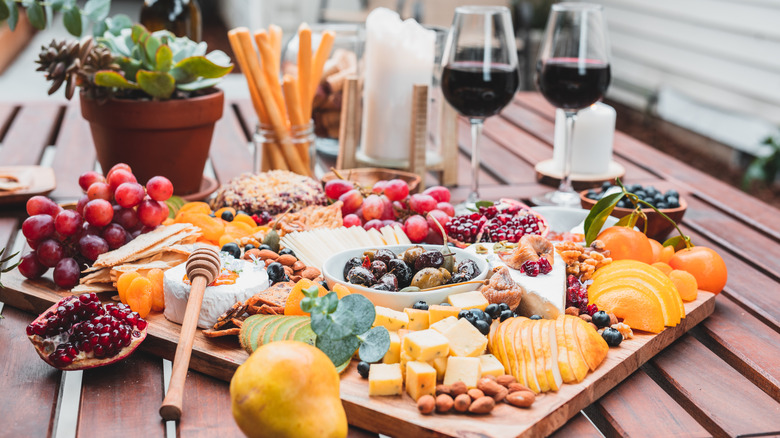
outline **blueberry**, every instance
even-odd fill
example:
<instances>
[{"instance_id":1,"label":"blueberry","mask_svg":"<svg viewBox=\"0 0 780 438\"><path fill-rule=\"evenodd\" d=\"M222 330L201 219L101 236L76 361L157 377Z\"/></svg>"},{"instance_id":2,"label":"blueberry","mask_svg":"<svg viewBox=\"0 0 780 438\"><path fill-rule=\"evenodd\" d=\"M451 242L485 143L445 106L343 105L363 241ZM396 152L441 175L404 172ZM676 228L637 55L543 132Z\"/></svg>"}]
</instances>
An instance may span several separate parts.
<instances>
[{"instance_id":1,"label":"blueberry","mask_svg":"<svg viewBox=\"0 0 780 438\"><path fill-rule=\"evenodd\" d=\"M501 311L510 310L509 306L505 303L499 303L499 310Z\"/></svg>"},{"instance_id":2,"label":"blueberry","mask_svg":"<svg viewBox=\"0 0 780 438\"><path fill-rule=\"evenodd\" d=\"M479 309L470 309L469 311L474 315L475 319L480 319L484 321L486 313Z\"/></svg>"},{"instance_id":3,"label":"blueberry","mask_svg":"<svg viewBox=\"0 0 780 438\"><path fill-rule=\"evenodd\" d=\"M587 198L596 200L597 198L598 200L598 192L594 189L589 189L586 196Z\"/></svg>"},{"instance_id":4,"label":"blueberry","mask_svg":"<svg viewBox=\"0 0 780 438\"><path fill-rule=\"evenodd\" d=\"M667 195L666 201L670 208L675 208L679 207L679 201L677 197Z\"/></svg>"},{"instance_id":5,"label":"blueberry","mask_svg":"<svg viewBox=\"0 0 780 438\"><path fill-rule=\"evenodd\" d=\"M368 378L370 370L370 365L369 363L364 361L360 361L357 366L357 370L359 374L363 379Z\"/></svg>"},{"instance_id":6,"label":"blueberry","mask_svg":"<svg viewBox=\"0 0 780 438\"><path fill-rule=\"evenodd\" d=\"M612 184L608 181L606 181L602 183L601 190L602 192L606 192L608 190L612 187Z\"/></svg>"},{"instance_id":7,"label":"blueberry","mask_svg":"<svg viewBox=\"0 0 780 438\"><path fill-rule=\"evenodd\" d=\"M221 219L222 219L228 222L232 222L234 218L234 214L229 211L230 210L224 210L221 215Z\"/></svg>"},{"instance_id":8,"label":"blueberry","mask_svg":"<svg viewBox=\"0 0 780 438\"><path fill-rule=\"evenodd\" d=\"M480 332L480 333L484 335L488 335L490 331L490 324L485 321L480 319L473 322L472 323Z\"/></svg>"},{"instance_id":9,"label":"blueberry","mask_svg":"<svg viewBox=\"0 0 780 438\"><path fill-rule=\"evenodd\" d=\"M676 190L672 189L671 189L666 192L666 196L668 197L672 197L673 196L677 198L679 198L679 194Z\"/></svg>"},{"instance_id":10,"label":"blueberry","mask_svg":"<svg viewBox=\"0 0 780 438\"><path fill-rule=\"evenodd\" d=\"M665 202L658 202L654 204L656 208L661 209L668 209L669 207L669 205Z\"/></svg>"},{"instance_id":11,"label":"blueberry","mask_svg":"<svg viewBox=\"0 0 780 438\"><path fill-rule=\"evenodd\" d=\"M429 306L426 301L421 300L414 303L413 308L413 309L424 310L428 310L429 308Z\"/></svg>"},{"instance_id":12,"label":"blueberry","mask_svg":"<svg viewBox=\"0 0 780 438\"><path fill-rule=\"evenodd\" d=\"M269 264L266 268L267 273L272 284L277 283L283 281L286 276L283 264L276 262L272 262L274 263Z\"/></svg>"},{"instance_id":13,"label":"blueberry","mask_svg":"<svg viewBox=\"0 0 780 438\"><path fill-rule=\"evenodd\" d=\"M634 193L637 191L642 190L642 186L639 184L634 184L626 186L626 189L630 192Z\"/></svg>"},{"instance_id":14,"label":"blueberry","mask_svg":"<svg viewBox=\"0 0 780 438\"><path fill-rule=\"evenodd\" d=\"M528 319L535 320L540 320L543 318L539 315L533 315Z\"/></svg>"},{"instance_id":15,"label":"blueberry","mask_svg":"<svg viewBox=\"0 0 780 438\"><path fill-rule=\"evenodd\" d=\"M216 217L214 213L213 212L209 214L209 217Z\"/></svg>"},{"instance_id":16,"label":"blueberry","mask_svg":"<svg viewBox=\"0 0 780 438\"><path fill-rule=\"evenodd\" d=\"M241 214L249 216L246 212L242 210L238 210L236 213L236 217L238 215L243 215Z\"/></svg>"},{"instance_id":17,"label":"blueberry","mask_svg":"<svg viewBox=\"0 0 780 438\"><path fill-rule=\"evenodd\" d=\"M229 242L222 246L221 251L227 252L229 254L235 258L240 258L241 256L241 250L239 246L234 242Z\"/></svg>"},{"instance_id":18,"label":"blueberry","mask_svg":"<svg viewBox=\"0 0 780 438\"><path fill-rule=\"evenodd\" d=\"M611 320L609 316L606 312L602 310L597 312L593 314L592 318L592 322L599 328L606 327L610 325Z\"/></svg>"},{"instance_id":19,"label":"blueberry","mask_svg":"<svg viewBox=\"0 0 780 438\"><path fill-rule=\"evenodd\" d=\"M283 248L285 249L281 249L278 254L281 256L281 255L285 255L288 254L293 256L297 258L297 257L292 249L288 248Z\"/></svg>"},{"instance_id":20,"label":"blueberry","mask_svg":"<svg viewBox=\"0 0 780 438\"><path fill-rule=\"evenodd\" d=\"M261 251L264 250L271 250L272 252L272 248L268 245L266 244L262 244L258 246L257 249Z\"/></svg>"},{"instance_id":21,"label":"blueberry","mask_svg":"<svg viewBox=\"0 0 780 438\"><path fill-rule=\"evenodd\" d=\"M500 321L502 322L509 318L512 318L514 315L512 311L510 310L504 310L500 312Z\"/></svg>"},{"instance_id":22,"label":"blueberry","mask_svg":"<svg viewBox=\"0 0 780 438\"><path fill-rule=\"evenodd\" d=\"M256 247L252 244L247 244L246 246L245 244L244 250L245 252L255 248Z\"/></svg>"},{"instance_id":23,"label":"blueberry","mask_svg":"<svg viewBox=\"0 0 780 438\"><path fill-rule=\"evenodd\" d=\"M440 302L440 306L450 306L452 305L446 302L442 302L441 304Z\"/></svg>"},{"instance_id":24,"label":"blueberry","mask_svg":"<svg viewBox=\"0 0 780 438\"><path fill-rule=\"evenodd\" d=\"M634 192L635 195L643 199L647 197L647 192L646 192L643 190L636 190L638 191Z\"/></svg>"},{"instance_id":25,"label":"blueberry","mask_svg":"<svg viewBox=\"0 0 780 438\"><path fill-rule=\"evenodd\" d=\"M470 321L475 318L473 316L468 310L461 310L458 314L458 319L465 318Z\"/></svg>"},{"instance_id":26,"label":"blueberry","mask_svg":"<svg viewBox=\"0 0 780 438\"><path fill-rule=\"evenodd\" d=\"M500 312L498 304L493 303L491 304L490 304L486 307L485 312L493 318L495 319L499 316Z\"/></svg>"},{"instance_id":27,"label":"blueberry","mask_svg":"<svg viewBox=\"0 0 780 438\"><path fill-rule=\"evenodd\" d=\"M330 290L329 286L326 280L322 280L318 283L326 290Z\"/></svg>"},{"instance_id":28,"label":"blueberry","mask_svg":"<svg viewBox=\"0 0 780 438\"><path fill-rule=\"evenodd\" d=\"M605 328L602 333L602 336L609 346L613 346L614 347L619 346L623 339L622 334L618 330L611 328Z\"/></svg>"}]
</instances>

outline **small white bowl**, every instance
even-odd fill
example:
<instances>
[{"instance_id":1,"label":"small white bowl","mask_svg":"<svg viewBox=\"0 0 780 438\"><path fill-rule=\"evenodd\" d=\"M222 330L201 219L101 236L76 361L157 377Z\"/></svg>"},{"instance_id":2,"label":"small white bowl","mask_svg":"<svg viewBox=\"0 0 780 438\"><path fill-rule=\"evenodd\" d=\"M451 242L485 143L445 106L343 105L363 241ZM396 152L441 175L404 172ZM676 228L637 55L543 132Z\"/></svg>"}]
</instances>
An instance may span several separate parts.
<instances>
[{"instance_id":1,"label":"small white bowl","mask_svg":"<svg viewBox=\"0 0 780 438\"><path fill-rule=\"evenodd\" d=\"M353 293L357 293L366 296L375 305L386 307L400 311L407 307L411 308L415 302L422 300L431 305L446 301L447 297L452 294L477 290L480 285L474 284L458 284L431 291L409 292L394 292L377 290L349 283L344 279L343 270L347 261L354 257L361 257L366 250L384 248L399 254L408 248L415 245L393 245L391 246L377 246L346 250L333 255L326 260L323 265L322 273L330 288L337 283L345 286ZM477 265L481 273L472 280L484 280L487 274L488 266L485 259L456 248L451 248L455 254L456 264L465 259L472 259ZM440 249L442 245L433 245L421 244L420 246L427 250Z\"/></svg>"},{"instance_id":2,"label":"small white bowl","mask_svg":"<svg viewBox=\"0 0 780 438\"><path fill-rule=\"evenodd\" d=\"M590 211L582 208L546 206L539 206L531 208L544 217L552 231L560 233L567 232L584 233L583 224ZM619 219L609 215L602 229L615 225Z\"/></svg>"}]
</instances>

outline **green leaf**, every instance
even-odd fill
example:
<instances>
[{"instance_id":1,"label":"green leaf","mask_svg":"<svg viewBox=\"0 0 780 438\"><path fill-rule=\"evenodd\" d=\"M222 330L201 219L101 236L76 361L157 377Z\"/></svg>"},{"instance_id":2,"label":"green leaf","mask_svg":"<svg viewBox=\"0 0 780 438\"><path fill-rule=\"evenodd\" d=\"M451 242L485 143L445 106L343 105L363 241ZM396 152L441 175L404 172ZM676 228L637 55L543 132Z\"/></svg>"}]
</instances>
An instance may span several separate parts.
<instances>
[{"instance_id":1,"label":"green leaf","mask_svg":"<svg viewBox=\"0 0 780 438\"><path fill-rule=\"evenodd\" d=\"M625 193L621 192L617 192L602 198L596 203L590 211L584 222L584 228L585 232L586 244L589 245L595 240L614 208Z\"/></svg>"},{"instance_id":2,"label":"green leaf","mask_svg":"<svg viewBox=\"0 0 780 438\"><path fill-rule=\"evenodd\" d=\"M139 89L138 85L130 82L117 72L111 71L98 71L95 76L95 81L96 85L104 87L111 87L127 89Z\"/></svg>"},{"instance_id":3,"label":"green leaf","mask_svg":"<svg viewBox=\"0 0 780 438\"><path fill-rule=\"evenodd\" d=\"M71 7L64 10L63 15L63 22L66 29L71 35L78 36L82 35L82 23L81 14L77 7Z\"/></svg>"},{"instance_id":4,"label":"green leaf","mask_svg":"<svg viewBox=\"0 0 780 438\"><path fill-rule=\"evenodd\" d=\"M489 207L494 205L495 204L491 201L479 201L475 203L475 205L477 208L478 209L480 207Z\"/></svg>"},{"instance_id":5,"label":"green leaf","mask_svg":"<svg viewBox=\"0 0 780 438\"><path fill-rule=\"evenodd\" d=\"M331 292L322 297L323 309L328 313L334 313L337 309L339 304L339 300L337 295L335 292Z\"/></svg>"},{"instance_id":6,"label":"green leaf","mask_svg":"<svg viewBox=\"0 0 780 438\"><path fill-rule=\"evenodd\" d=\"M185 83L193 81L199 78L219 78L229 73L233 69L232 65L228 66L220 66L209 60L203 56L196 56L184 59L175 65L171 72L179 83Z\"/></svg>"},{"instance_id":7,"label":"green leaf","mask_svg":"<svg viewBox=\"0 0 780 438\"><path fill-rule=\"evenodd\" d=\"M84 12L91 20L96 22L104 20L108 15L110 10L111 0L88 0L84 7Z\"/></svg>"},{"instance_id":8,"label":"green leaf","mask_svg":"<svg viewBox=\"0 0 780 438\"><path fill-rule=\"evenodd\" d=\"M177 83L177 89L185 91L192 91L209 88L214 86L221 82L222 78L214 78L210 79L199 79L195 81L183 84Z\"/></svg>"},{"instance_id":9,"label":"green leaf","mask_svg":"<svg viewBox=\"0 0 780 438\"><path fill-rule=\"evenodd\" d=\"M105 23L106 23L110 32L114 35L119 35L123 29L129 29L133 27L133 22L131 18L124 14L118 14L114 16L106 19Z\"/></svg>"},{"instance_id":10,"label":"green leaf","mask_svg":"<svg viewBox=\"0 0 780 438\"><path fill-rule=\"evenodd\" d=\"M114 62L119 65L121 70L124 72L126 77L136 77L138 71L142 68L142 64L140 61L127 57L114 57Z\"/></svg>"},{"instance_id":11,"label":"green leaf","mask_svg":"<svg viewBox=\"0 0 780 438\"><path fill-rule=\"evenodd\" d=\"M315 345L329 357L335 366L337 366L349 360L360 345L359 339L355 336L351 336L341 339L337 339L323 338L318 335Z\"/></svg>"},{"instance_id":12,"label":"green leaf","mask_svg":"<svg viewBox=\"0 0 780 438\"><path fill-rule=\"evenodd\" d=\"M93 36L96 37L100 37L104 35L108 30L108 25L106 21L107 20L102 20L93 24L93 30L92 28Z\"/></svg>"},{"instance_id":13,"label":"green leaf","mask_svg":"<svg viewBox=\"0 0 780 438\"><path fill-rule=\"evenodd\" d=\"M45 25L46 28L51 28L53 20L54 11L52 6L48 3L44 3L44 12L46 24Z\"/></svg>"},{"instance_id":14,"label":"green leaf","mask_svg":"<svg viewBox=\"0 0 780 438\"><path fill-rule=\"evenodd\" d=\"M355 294L350 294L345 296L340 300L338 310L347 310L356 316L354 327L353 325L354 334L359 334L368 331L374 323L376 312L375 307L371 301L363 295Z\"/></svg>"},{"instance_id":15,"label":"green leaf","mask_svg":"<svg viewBox=\"0 0 780 438\"><path fill-rule=\"evenodd\" d=\"M677 236L672 237L663 242L663 247L670 246L674 247L676 251L686 248L686 239L690 240L690 238L686 236L677 235Z\"/></svg>"},{"instance_id":16,"label":"green leaf","mask_svg":"<svg viewBox=\"0 0 780 438\"><path fill-rule=\"evenodd\" d=\"M0 21L6 20L10 15L10 12L8 4L7 5L5 1L0 1Z\"/></svg>"},{"instance_id":17,"label":"green leaf","mask_svg":"<svg viewBox=\"0 0 780 438\"><path fill-rule=\"evenodd\" d=\"M371 363L380 361L388 351L391 343L388 330L385 327L379 326L373 328L361 336L363 342L360 344L359 351L359 355L361 360Z\"/></svg>"},{"instance_id":18,"label":"green leaf","mask_svg":"<svg viewBox=\"0 0 780 438\"><path fill-rule=\"evenodd\" d=\"M65 5L66 1L67 0L50 0L50 4L53 9L57 11L62 10Z\"/></svg>"},{"instance_id":19,"label":"green leaf","mask_svg":"<svg viewBox=\"0 0 780 438\"><path fill-rule=\"evenodd\" d=\"M27 9L27 15L30 22L33 27L39 30L44 29L46 24L45 14L43 8L40 3L36 1L31 4Z\"/></svg>"},{"instance_id":20,"label":"green leaf","mask_svg":"<svg viewBox=\"0 0 780 438\"><path fill-rule=\"evenodd\" d=\"M10 29L14 31L18 22L19 18L19 10L20 6L13 2L13 0L5 0L9 8L9 17L7 22Z\"/></svg>"},{"instance_id":21,"label":"green leaf","mask_svg":"<svg viewBox=\"0 0 780 438\"><path fill-rule=\"evenodd\" d=\"M169 73L148 71L144 70L139 70L136 76L137 83L144 92L157 99L167 99L171 96L175 89L175 80Z\"/></svg>"},{"instance_id":22,"label":"green leaf","mask_svg":"<svg viewBox=\"0 0 780 438\"><path fill-rule=\"evenodd\" d=\"M625 216L618 221L614 226L619 226L631 228L635 227L639 217L639 215L633 212Z\"/></svg>"},{"instance_id":23,"label":"green leaf","mask_svg":"<svg viewBox=\"0 0 780 438\"><path fill-rule=\"evenodd\" d=\"M172 59L173 55L171 50L167 45L163 45L158 48L156 55L156 71L167 72L171 69L172 63Z\"/></svg>"}]
</instances>

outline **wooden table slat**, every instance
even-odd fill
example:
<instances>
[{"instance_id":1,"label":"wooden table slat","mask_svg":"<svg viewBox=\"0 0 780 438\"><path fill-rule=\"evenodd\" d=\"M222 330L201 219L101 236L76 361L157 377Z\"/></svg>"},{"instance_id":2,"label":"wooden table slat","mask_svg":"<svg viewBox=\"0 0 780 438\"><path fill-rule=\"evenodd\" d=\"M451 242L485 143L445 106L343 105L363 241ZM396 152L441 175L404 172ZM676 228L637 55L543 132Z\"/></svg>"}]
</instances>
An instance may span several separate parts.
<instances>
[{"instance_id":1,"label":"wooden table slat","mask_svg":"<svg viewBox=\"0 0 780 438\"><path fill-rule=\"evenodd\" d=\"M530 183L535 182L533 167L518 157L506 152L508 151L488 136L483 135L479 143L479 153L481 168L502 183L507 184ZM460 119L458 126L459 138L461 139L460 149L462 153L470 158L471 154L470 125L467 121ZM467 176L470 181L471 175L470 170Z\"/></svg>"},{"instance_id":2,"label":"wooden table slat","mask_svg":"<svg viewBox=\"0 0 780 438\"><path fill-rule=\"evenodd\" d=\"M18 112L19 106L9 103L4 102L0 104L0 143L4 140L5 136L13 121L15 116Z\"/></svg>"},{"instance_id":3,"label":"wooden table slat","mask_svg":"<svg viewBox=\"0 0 780 438\"><path fill-rule=\"evenodd\" d=\"M55 156L51 167L55 170L57 181L57 187L49 196L60 202L77 200L84 194L78 183L78 177L83 173L89 170L93 170L96 160L96 154L88 122L81 115L80 108L76 102L67 106L63 120L63 125L56 140Z\"/></svg>"},{"instance_id":4,"label":"wooden table slat","mask_svg":"<svg viewBox=\"0 0 780 438\"><path fill-rule=\"evenodd\" d=\"M21 108L12 121L3 140L3 146L0 150L0 162L4 165L38 165L45 147L51 144L55 134L59 128L60 118L62 107L48 103L42 102L26 104Z\"/></svg>"},{"instance_id":5,"label":"wooden table slat","mask_svg":"<svg viewBox=\"0 0 780 438\"><path fill-rule=\"evenodd\" d=\"M188 374L183 397L183 412L182 419L178 422L177 431L179 436L189 438L203 437L204 438L217 437L244 436L233 419L229 385L221 381L195 371L190 370Z\"/></svg>"},{"instance_id":6,"label":"wooden table slat","mask_svg":"<svg viewBox=\"0 0 780 438\"><path fill-rule=\"evenodd\" d=\"M603 435L588 419L582 412L576 415L557 431L550 436L553 438L601 438Z\"/></svg>"}]
</instances>

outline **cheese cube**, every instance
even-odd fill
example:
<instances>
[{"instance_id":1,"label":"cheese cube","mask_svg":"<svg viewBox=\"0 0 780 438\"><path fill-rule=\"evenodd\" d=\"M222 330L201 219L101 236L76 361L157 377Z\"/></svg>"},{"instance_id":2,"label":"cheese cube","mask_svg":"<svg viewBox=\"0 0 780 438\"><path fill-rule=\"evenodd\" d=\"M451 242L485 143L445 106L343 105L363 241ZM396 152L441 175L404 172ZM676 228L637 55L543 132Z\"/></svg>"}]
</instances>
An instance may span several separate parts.
<instances>
[{"instance_id":1,"label":"cheese cube","mask_svg":"<svg viewBox=\"0 0 780 438\"><path fill-rule=\"evenodd\" d=\"M390 346L388 350L383 358L382 362L386 364L400 363L400 354L401 344L399 336L397 332L389 332L390 338Z\"/></svg>"},{"instance_id":2,"label":"cheese cube","mask_svg":"<svg viewBox=\"0 0 780 438\"><path fill-rule=\"evenodd\" d=\"M409 318L407 314L403 312L399 312L382 306L376 306L376 314L373 326L384 326L389 331L396 331L400 329L407 329L409 322Z\"/></svg>"},{"instance_id":3,"label":"cheese cube","mask_svg":"<svg viewBox=\"0 0 780 438\"><path fill-rule=\"evenodd\" d=\"M430 328L435 330L443 334L447 330L455 324L458 320L458 318L453 316L448 317L443 319L431 325Z\"/></svg>"},{"instance_id":4,"label":"cheese cube","mask_svg":"<svg viewBox=\"0 0 780 438\"><path fill-rule=\"evenodd\" d=\"M376 363L371 365L369 373L369 396L400 395L402 392L403 381L400 364L382 364Z\"/></svg>"},{"instance_id":5,"label":"cheese cube","mask_svg":"<svg viewBox=\"0 0 780 438\"><path fill-rule=\"evenodd\" d=\"M480 359L476 357L449 357L443 383L446 385L450 385L458 381L464 382L468 388L475 388L480 377Z\"/></svg>"},{"instance_id":6,"label":"cheese cube","mask_svg":"<svg viewBox=\"0 0 780 438\"><path fill-rule=\"evenodd\" d=\"M435 395L435 389L437 378L437 373L434 367L427 363L416 361L407 362L406 371L406 391L415 401L423 395Z\"/></svg>"},{"instance_id":7,"label":"cheese cube","mask_svg":"<svg viewBox=\"0 0 780 438\"><path fill-rule=\"evenodd\" d=\"M448 339L440 333L431 329L417 331L408 333L403 339L402 346L403 351L407 352L414 360L423 361L428 361L440 357L447 356L450 350Z\"/></svg>"},{"instance_id":8,"label":"cheese cube","mask_svg":"<svg viewBox=\"0 0 780 438\"><path fill-rule=\"evenodd\" d=\"M413 359L406 351L404 351L402 347L401 352L399 358L399 363L401 367L402 374L404 379L406 378L406 366L408 362L414 361L414 357Z\"/></svg>"},{"instance_id":9,"label":"cheese cube","mask_svg":"<svg viewBox=\"0 0 780 438\"><path fill-rule=\"evenodd\" d=\"M429 307L429 326L437 322L450 316L453 316L457 318L457 316L461 309L456 307L451 306L439 305L433 305Z\"/></svg>"},{"instance_id":10,"label":"cheese cube","mask_svg":"<svg viewBox=\"0 0 780 438\"><path fill-rule=\"evenodd\" d=\"M440 357L433 360L433 366L436 370L437 374L437 380L441 381L444 377L446 370L448 361L448 357Z\"/></svg>"},{"instance_id":11,"label":"cheese cube","mask_svg":"<svg viewBox=\"0 0 780 438\"><path fill-rule=\"evenodd\" d=\"M506 374L506 370L499 360L492 354L486 354L479 356L481 368L480 377L483 377L487 375L492 375L497 377Z\"/></svg>"},{"instance_id":12,"label":"cheese cube","mask_svg":"<svg viewBox=\"0 0 780 438\"><path fill-rule=\"evenodd\" d=\"M443 334L449 341L450 355L464 357L477 357L483 353L487 345L487 337L481 334L479 330L475 327L465 318L461 318Z\"/></svg>"},{"instance_id":13,"label":"cheese cube","mask_svg":"<svg viewBox=\"0 0 780 438\"><path fill-rule=\"evenodd\" d=\"M448 301L452 306L461 308L462 309L479 309L484 311L489 303L488 301L480 291L472 291L451 295L448 297Z\"/></svg>"},{"instance_id":14,"label":"cheese cube","mask_svg":"<svg viewBox=\"0 0 780 438\"><path fill-rule=\"evenodd\" d=\"M424 330L429 328L429 315L427 310L405 308L404 311L408 316L409 320L408 329L413 331Z\"/></svg>"}]
</instances>

